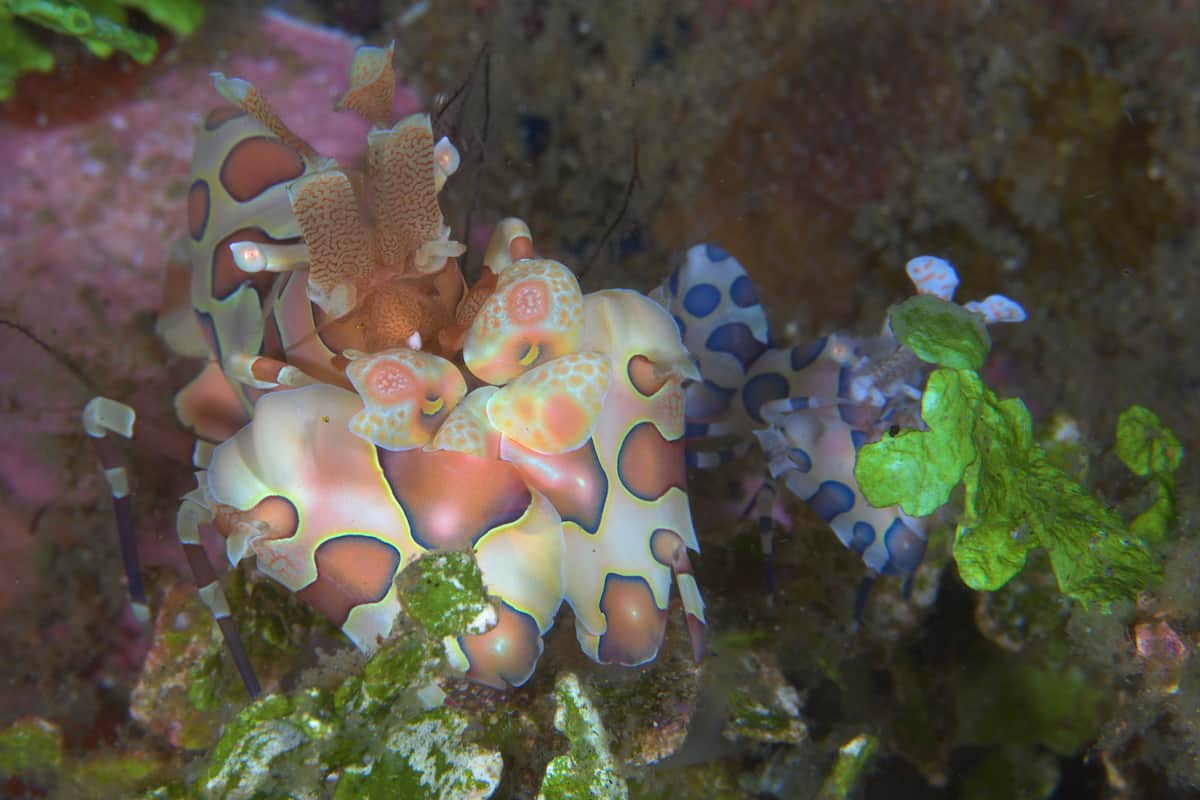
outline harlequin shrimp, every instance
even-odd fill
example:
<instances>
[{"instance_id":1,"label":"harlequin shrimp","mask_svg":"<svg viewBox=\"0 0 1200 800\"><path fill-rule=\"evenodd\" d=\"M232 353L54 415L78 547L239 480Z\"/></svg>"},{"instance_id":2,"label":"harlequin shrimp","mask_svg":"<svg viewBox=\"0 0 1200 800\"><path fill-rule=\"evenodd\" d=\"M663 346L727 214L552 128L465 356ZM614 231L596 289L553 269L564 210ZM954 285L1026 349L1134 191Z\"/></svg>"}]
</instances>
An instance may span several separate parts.
<instances>
[{"instance_id":1,"label":"harlequin shrimp","mask_svg":"<svg viewBox=\"0 0 1200 800\"><path fill-rule=\"evenodd\" d=\"M710 244L691 248L685 261L653 295L673 314L687 347L697 358L702 379L685 386L690 464L704 468L719 466L747 449L747 434L753 433L766 459L768 476L802 499L831 527L841 543L861 556L871 575L911 576L925 555L927 518L913 518L897 506L878 508L866 501L853 475L858 449L895 426L920 428L920 395L930 367L897 342L886 321L881 336L870 338L830 336L788 347L771 341L766 316L753 283L737 260ZM951 301L959 280L952 266L941 258L921 257L909 261L906 269L918 292ZM1024 309L1006 297L994 295L964 307L981 314L987 323L1023 321ZM770 558L772 521L768 510L760 518L766 556ZM770 505L773 488L759 495Z\"/></svg>"},{"instance_id":2,"label":"harlequin shrimp","mask_svg":"<svg viewBox=\"0 0 1200 800\"><path fill-rule=\"evenodd\" d=\"M679 590L697 659L704 648L705 616L687 550L698 550L684 479L684 381L699 378L668 313L642 294L616 290L583 295L573 273L560 262L536 257L530 230L518 219L501 221L484 255L481 278L468 290L456 259L466 249L451 239L436 197L460 160L449 140L434 141L429 116L417 115L387 127L394 86L391 48L362 47L355 56L349 93L338 103L371 121L365 174L344 168L318 154L281 121L252 84L214 75L216 90L231 104L209 114L199 126L188 200L191 307L164 315L161 326L173 347L208 359L205 368L175 399L180 420L196 433L197 488L182 498L176 528L204 602L214 615L250 694L261 691L214 570L200 542L200 527L211 523L223 537L231 565L253 555L259 569L335 622L359 649L370 654L391 632L402 605L395 578L431 551L472 552L497 610L489 628L445 641L450 664L471 679L500 689L529 679L563 600L575 611L577 638L586 655L599 662L635 666L655 659L664 638L672 582ZM147 612L134 541L128 478L108 435L132 436L133 409L98 397L83 412L112 488L130 592L143 618Z\"/></svg>"}]
</instances>

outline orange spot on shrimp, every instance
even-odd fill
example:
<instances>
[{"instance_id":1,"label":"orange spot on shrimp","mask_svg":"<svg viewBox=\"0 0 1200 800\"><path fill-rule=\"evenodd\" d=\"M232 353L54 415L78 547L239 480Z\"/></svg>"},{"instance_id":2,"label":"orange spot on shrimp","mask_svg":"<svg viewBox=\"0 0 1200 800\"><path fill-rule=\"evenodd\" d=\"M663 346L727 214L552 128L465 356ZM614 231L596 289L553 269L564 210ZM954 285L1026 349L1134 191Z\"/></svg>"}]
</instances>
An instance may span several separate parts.
<instances>
[{"instance_id":1,"label":"orange spot on shrimp","mask_svg":"<svg viewBox=\"0 0 1200 800\"><path fill-rule=\"evenodd\" d=\"M229 195L239 202L245 202L254 198L275 185L298 178L304 171L304 162L295 150L276 139L260 136L243 139L234 146L226 157L220 169L220 182Z\"/></svg>"},{"instance_id":2,"label":"orange spot on shrimp","mask_svg":"<svg viewBox=\"0 0 1200 800\"><path fill-rule=\"evenodd\" d=\"M623 486L632 494L642 500L653 501L664 495L673 486L686 491L686 474L683 438L668 442L651 422L642 422L629 431L622 442L618 456L618 476Z\"/></svg>"},{"instance_id":3,"label":"orange spot on shrimp","mask_svg":"<svg viewBox=\"0 0 1200 800\"><path fill-rule=\"evenodd\" d=\"M629 379L637 391L644 396L649 397L657 393L667 382L667 378L659 373L651 360L641 355L636 355L628 361L627 370Z\"/></svg>"},{"instance_id":4,"label":"orange spot on shrimp","mask_svg":"<svg viewBox=\"0 0 1200 800\"><path fill-rule=\"evenodd\" d=\"M364 384L370 394L371 399L383 404L392 404L404 400L413 392L417 381L410 369L391 360L381 359L374 364L367 374Z\"/></svg>"},{"instance_id":5,"label":"orange spot on shrimp","mask_svg":"<svg viewBox=\"0 0 1200 800\"><path fill-rule=\"evenodd\" d=\"M549 438L553 442L552 449L560 449L563 444L580 438L591 422L589 416L572 396L564 393L556 393L547 398L543 403L542 424Z\"/></svg>"},{"instance_id":6,"label":"orange spot on shrimp","mask_svg":"<svg viewBox=\"0 0 1200 800\"><path fill-rule=\"evenodd\" d=\"M650 587L644 578L611 574L606 577L600 607L607 623L606 631L599 639L598 656L601 663L614 663L626 666L636 666L649 662L655 658L665 635L667 611L657 607Z\"/></svg>"},{"instance_id":7,"label":"orange spot on shrimp","mask_svg":"<svg viewBox=\"0 0 1200 800\"><path fill-rule=\"evenodd\" d=\"M505 312L511 322L520 325L531 325L542 321L549 313L551 301L550 294L544 281L535 279L521 280L505 290Z\"/></svg>"},{"instance_id":8,"label":"orange spot on shrimp","mask_svg":"<svg viewBox=\"0 0 1200 800\"><path fill-rule=\"evenodd\" d=\"M543 646L537 624L529 615L515 610L506 604L500 606L497 626L482 634L459 637L459 642L471 666L466 674L468 678L496 689L504 690L508 685L521 686L529 679L543 650Z\"/></svg>"},{"instance_id":9,"label":"orange spot on shrimp","mask_svg":"<svg viewBox=\"0 0 1200 800\"><path fill-rule=\"evenodd\" d=\"M187 211L189 232L193 240L199 241L203 238L209 217L210 209L210 191L206 181L199 179L194 181L189 189L187 199Z\"/></svg>"},{"instance_id":10,"label":"orange spot on shrimp","mask_svg":"<svg viewBox=\"0 0 1200 800\"><path fill-rule=\"evenodd\" d=\"M296 594L340 627L344 624L351 610L356 606L381 600L390 588L401 563L401 555L394 546L370 536L358 534L349 534L329 539L318 547L314 556L318 574L317 579Z\"/></svg>"},{"instance_id":11,"label":"orange spot on shrimp","mask_svg":"<svg viewBox=\"0 0 1200 800\"><path fill-rule=\"evenodd\" d=\"M204 126L206 130L211 131L216 130L230 120L245 116L245 112L236 106L228 105L213 108L207 115L204 122Z\"/></svg>"},{"instance_id":12,"label":"orange spot on shrimp","mask_svg":"<svg viewBox=\"0 0 1200 800\"><path fill-rule=\"evenodd\" d=\"M462 549L468 547L493 528L516 521L529 506L532 496L516 469L509 464L453 451L380 451L378 455L384 476L395 498L408 517L413 538L426 549Z\"/></svg>"}]
</instances>

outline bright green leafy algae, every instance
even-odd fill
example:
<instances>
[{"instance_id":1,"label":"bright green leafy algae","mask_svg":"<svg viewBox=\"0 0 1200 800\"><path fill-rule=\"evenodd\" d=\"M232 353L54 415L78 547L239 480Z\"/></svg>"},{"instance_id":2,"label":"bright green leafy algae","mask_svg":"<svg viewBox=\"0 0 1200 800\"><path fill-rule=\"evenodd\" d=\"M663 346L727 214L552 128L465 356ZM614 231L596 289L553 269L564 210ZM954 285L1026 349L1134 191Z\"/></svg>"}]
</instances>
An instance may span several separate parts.
<instances>
[{"instance_id":1,"label":"bright green leafy algae","mask_svg":"<svg viewBox=\"0 0 1200 800\"><path fill-rule=\"evenodd\" d=\"M78 39L95 55L104 59L116 51L125 52L141 64L149 63L157 53L157 43L154 37L137 32L127 25L127 8L136 8L156 23L178 35L188 35L195 31L203 17L204 6L196 0L0 0L0 100L9 98L18 75L28 71L48 72L53 66L53 55L15 21L19 18L55 32Z\"/></svg>"},{"instance_id":2,"label":"bright green leafy algae","mask_svg":"<svg viewBox=\"0 0 1200 800\"><path fill-rule=\"evenodd\" d=\"M1135 405L1123 411L1118 420L1116 444L1118 456L1129 469L1139 476L1169 475L1178 469L1182 460L1182 447L1178 439L1170 429L1166 428L1152 411L1141 406Z\"/></svg>"},{"instance_id":3,"label":"bright green leafy algae","mask_svg":"<svg viewBox=\"0 0 1200 800\"><path fill-rule=\"evenodd\" d=\"M1138 532L1158 533L1155 520L1141 523L1132 534L1118 515L1101 503L1049 459L1034 437L1030 413L1019 399L1000 399L986 387L975 370L981 367L990 345L981 317L952 304L929 296L918 296L894 308L889 319L896 337L923 360L943 367L931 373L922 400L922 418L928 430L907 430L861 448L854 473L867 500L877 506L898 505L914 516L928 515L946 503L959 483L964 487L963 512L955 534L953 554L964 581L974 589L995 591L1023 569L1027 555L1035 546L1047 549L1060 591L1071 598L1101 607L1130 598L1160 578L1163 570ZM1179 455L1178 443L1150 416L1136 411L1119 432L1119 449L1142 470L1165 469Z\"/></svg>"},{"instance_id":4,"label":"bright green leafy algae","mask_svg":"<svg viewBox=\"0 0 1200 800\"><path fill-rule=\"evenodd\" d=\"M930 295L917 295L892 308L889 313L889 326L898 340L924 361L944 367L979 370L982 366L990 347L990 339L983 317L958 305Z\"/></svg>"},{"instance_id":5,"label":"bright green leafy algae","mask_svg":"<svg viewBox=\"0 0 1200 800\"><path fill-rule=\"evenodd\" d=\"M1135 405L1124 411L1119 417L1117 429L1117 454L1124 464L1137 475L1150 478L1155 498L1151 506L1136 517L1131 524L1131 530L1137 536L1151 543L1157 543L1165 540L1175 516L1175 483L1174 474L1182 462L1183 449L1177 437L1148 409Z\"/></svg>"},{"instance_id":6,"label":"bright green leafy algae","mask_svg":"<svg viewBox=\"0 0 1200 800\"><path fill-rule=\"evenodd\" d=\"M26 32L15 25L6 7L0 6L0 53L4 53L0 60L0 100L5 100L11 96L16 79L22 74L28 72L48 72L53 68L54 59L51 53Z\"/></svg>"},{"instance_id":7,"label":"bright green leafy algae","mask_svg":"<svg viewBox=\"0 0 1200 800\"><path fill-rule=\"evenodd\" d=\"M972 433L973 420L962 413L963 408L956 400L975 388L965 376L973 373L954 370L938 370L930 376L922 400L922 415L929 427L929 431L907 431L860 449L856 465L856 477L867 499L877 507L901 505L907 513L917 516L930 515L949 500L950 493L961 480L967 466L977 458Z\"/></svg>"},{"instance_id":8,"label":"bright green leafy algae","mask_svg":"<svg viewBox=\"0 0 1200 800\"><path fill-rule=\"evenodd\" d=\"M1130 534L1121 518L1050 462L1034 438L1030 414L1020 399L999 400L973 371L941 369L931 375L922 408L928 431L906 431L862 448L855 474L868 500L877 505L900 504L909 514L929 514L961 482L964 487L964 510L956 531L953 553L964 581L975 590L996 590L1023 569L1028 551L1039 546L1048 549L1061 592L1076 600L1103 605L1132 597L1161 577L1161 567L1142 540Z\"/></svg>"}]
</instances>

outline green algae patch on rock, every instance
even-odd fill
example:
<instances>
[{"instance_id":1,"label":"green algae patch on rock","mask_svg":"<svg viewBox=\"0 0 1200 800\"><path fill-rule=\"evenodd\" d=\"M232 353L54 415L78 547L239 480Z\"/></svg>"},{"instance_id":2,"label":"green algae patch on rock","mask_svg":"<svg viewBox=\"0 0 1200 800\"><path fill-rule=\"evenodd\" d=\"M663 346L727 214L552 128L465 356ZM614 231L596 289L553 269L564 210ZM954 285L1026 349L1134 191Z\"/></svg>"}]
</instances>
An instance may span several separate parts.
<instances>
[{"instance_id":1,"label":"green algae patch on rock","mask_svg":"<svg viewBox=\"0 0 1200 800\"><path fill-rule=\"evenodd\" d=\"M286 695L269 695L260 699L246 709L226 727L198 783L207 797L229 799L316 796L323 779L319 747L334 736L340 723L332 708L328 693L318 689L309 689Z\"/></svg>"},{"instance_id":2,"label":"green algae patch on rock","mask_svg":"<svg viewBox=\"0 0 1200 800\"><path fill-rule=\"evenodd\" d=\"M612 679L596 673L584 672L587 677L586 690L609 731L613 758L625 770L633 770L655 764L675 754L684 744L697 703L703 669L694 659L687 627L668 623L666 635L657 658L634 673L622 668L617 672L606 670Z\"/></svg>"},{"instance_id":3,"label":"green algae patch on rock","mask_svg":"<svg viewBox=\"0 0 1200 800\"><path fill-rule=\"evenodd\" d=\"M723 737L732 742L745 742L799 745L808 739L808 730L800 715L801 695L786 679L774 658L764 654L749 652L738 658L735 676L729 676L726 685L731 687L729 695L729 712L722 730Z\"/></svg>"},{"instance_id":4,"label":"green algae patch on rock","mask_svg":"<svg viewBox=\"0 0 1200 800\"><path fill-rule=\"evenodd\" d=\"M1030 800L1044 800L1053 796L1060 780L1060 772L1056 758L1046 751L1025 747L1010 747L992 751L970 770L962 783L962 797L966 800L1008 800L1012 798L1026 798Z\"/></svg>"},{"instance_id":5,"label":"green algae patch on rock","mask_svg":"<svg viewBox=\"0 0 1200 800\"><path fill-rule=\"evenodd\" d=\"M63 738L60 729L55 725L41 718L25 718L14 722L0 733L0 775L28 777L40 780L53 778L61 771L63 764Z\"/></svg>"},{"instance_id":6,"label":"green algae patch on rock","mask_svg":"<svg viewBox=\"0 0 1200 800\"><path fill-rule=\"evenodd\" d=\"M889 324L893 333L899 341L925 362L948 368L980 370L992 344L983 317L956 304L930 295L916 295L892 308L889 314Z\"/></svg>"},{"instance_id":7,"label":"green algae patch on rock","mask_svg":"<svg viewBox=\"0 0 1200 800\"><path fill-rule=\"evenodd\" d=\"M436 685L438 643L411 631L409 636L393 638L357 673L332 684L261 697L226 725L194 788L205 798L327 798L331 789L337 798L488 798L499 783L503 762L500 753L480 746L468 731L472 721L461 713L440 707L444 696ZM178 786L166 786L158 791L165 797Z\"/></svg>"},{"instance_id":8,"label":"green algae patch on rock","mask_svg":"<svg viewBox=\"0 0 1200 800\"><path fill-rule=\"evenodd\" d=\"M108 750L92 754L84 758L73 758L64 753L64 740L59 726L41 718L27 718L18 720L0 732L0 779L13 778L51 792L52 796L86 800L128 796L163 777L166 765L162 758L146 752L131 750L120 753Z\"/></svg>"},{"instance_id":9,"label":"green algae patch on rock","mask_svg":"<svg viewBox=\"0 0 1200 800\"><path fill-rule=\"evenodd\" d=\"M340 779L334 796L336 800L404 798L422 798L452 800L480 800L490 797L499 785L504 762L500 753L471 743L466 736L469 723L466 716L452 709L441 708L432 710L403 721L382 734L383 750L362 767L347 768Z\"/></svg>"},{"instance_id":10,"label":"green algae patch on rock","mask_svg":"<svg viewBox=\"0 0 1200 800\"><path fill-rule=\"evenodd\" d=\"M432 671L436 661L430 655L426 647L410 638L394 638L388 642L364 666L361 674L348 677L334 692L334 707L340 715L355 715L368 722L379 722L385 717L428 708L417 695L415 687L422 675Z\"/></svg>"},{"instance_id":11,"label":"green algae patch on rock","mask_svg":"<svg viewBox=\"0 0 1200 800\"><path fill-rule=\"evenodd\" d=\"M449 637L469 633L481 633L496 622L495 612L487 598L482 576L472 555L464 552L450 552L425 555L403 570L397 580L398 595L404 610L433 637Z\"/></svg>"},{"instance_id":12,"label":"green algae patch on rock","mask_svg":"<svg viewBox=\"0 0 1200 800\"><path fill-rule=\"evenodd\" d=\"M832 769L819 790L815 800L846 800L855 796L878 752L880 743L877 737L867 734L861 734L852 738L840 747Z\"/></svg>"},{"instance_id":13,"label":"green algae patch on rock","mask_svg":"<svg viewBox=\"0 0 1200 800\"><path fill-rule=\"evenodd\" d=\"M1078 663L1069 646L1061 640L1054 640L1035 650L1029 650L1019 655L992 655L970 683L964 683L957 699L961 728L958 742L986 746L1020 746L1043 747L1060 756L1069 757L1082 752L1097 736L1111 709L1112 688L1096 674Z\"/></svg>"},{"instance_id":14,"label":"green algae patch on rock","mask_svg":"<svg viewBox=\"0 0 1200 800\"><path fill-rule=\"evenodd\" d=\"M537 800L623 800L628 797L628 786L618 771L610 749L609 736L591 699L584 691L577 676L568 672L559 678L555 691L557 706L554 722L556 728L568 739L568 752L552 759L547 766Z\"/></svg>"},{"instance_id":15,"label":"green algae patch on rock","mask_svg":"<svg viewBox=\"0 0 1200 800\"><path fill-rule=\"evenodd\" d=\"M131 714L140 724L177 747L194 750L212 747L220 734L221 726L248 702L244 687L210 612L190 585L177 584L169 590L156 617L154 640L131 699ZM224 587L245 647L262 683L268 691L296 668L303 654L303 646L315 630L329 625L285 590L265 580L250 577L236 569L224 579Z\"/></svg>"},{"instance_id":16,"label":"green algae patch on rock","mask_svg":"<svg viewBox=\"0 0 1200 800\"><path fill-rule=\"evenodd\" d=\"M129 752L99 754L80 761L71 767L69 779L77 789L75 796L82 798L90 796L112 797L127 793L134 788L161 780L164 764L160 759L148 753L135 751Z\"/></svg>"}]
</instances>

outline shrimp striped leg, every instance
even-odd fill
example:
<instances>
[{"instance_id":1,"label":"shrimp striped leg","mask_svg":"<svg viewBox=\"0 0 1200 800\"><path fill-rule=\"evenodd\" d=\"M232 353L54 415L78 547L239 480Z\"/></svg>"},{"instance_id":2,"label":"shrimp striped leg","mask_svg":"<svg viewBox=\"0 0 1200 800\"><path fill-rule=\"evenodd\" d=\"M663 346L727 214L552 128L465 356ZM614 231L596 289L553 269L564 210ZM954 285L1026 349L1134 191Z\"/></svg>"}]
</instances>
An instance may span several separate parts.
<instances>
[{"instance_id":1,"label":"shrimp striped leg","mask_svg":"<svg viewBox=\"0 0 1200 800\"><path fill-rule=\"evenodd\" d=\"M149 619L149 609L135 536L130 483L127 469L110 435L132 438L137 413L129 406L103 397L95 397L84 407L83 427L93 441L113 497L117 528L133 611L137 619L145 624ZM205 472L197 472L202 487L183 497L177 519L177 533L204 603L214 615L250 695L254 698L261 690L230 614L229 607L215 572L200 542L199 525L214 521L203 489ZM198 439L193 454L193 463L203 471L211 454L211 446Z\"/></svg>"},{"instance_id":2,"label":"shrimp striped leg","mask_svg":"<svg viewBox=\"0 0 1200 800\"><path fill-rule=\"evenodd\" d=\"M149 621L149 608L143 581L134 530L130 484L127 467L116 444L110 437L113 433L128 439L132 437L136 414L130 406L103 397L95 397L87 403L82 414L83 427L92 440L112 496L117 529L129 594L134 615L141 623Z\"/></svg>"},{"instance_id":3,"label":"shrimp striped leg","mask_svg":"<svg viewBox=\"0 0 1200 800\"><path fill-rule=\"evenodd\" d=\"M176 532L198 589L198 594L220 628L224 640L249 696L253 699L261 693L261 685L243 644L220 580L200 540L200 525L218 522L208 499L206 472L202 470L196 473L199 487L183 497L177 515ZM198 453L203 452L206 460L212 451L198 449Z\"/></svg>"}]
</instances>

